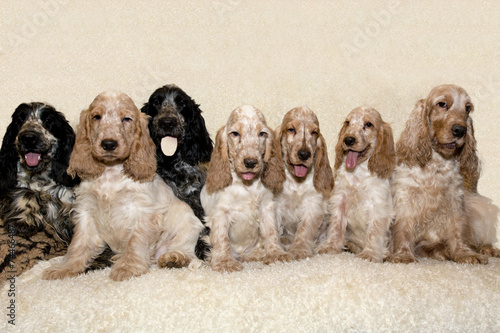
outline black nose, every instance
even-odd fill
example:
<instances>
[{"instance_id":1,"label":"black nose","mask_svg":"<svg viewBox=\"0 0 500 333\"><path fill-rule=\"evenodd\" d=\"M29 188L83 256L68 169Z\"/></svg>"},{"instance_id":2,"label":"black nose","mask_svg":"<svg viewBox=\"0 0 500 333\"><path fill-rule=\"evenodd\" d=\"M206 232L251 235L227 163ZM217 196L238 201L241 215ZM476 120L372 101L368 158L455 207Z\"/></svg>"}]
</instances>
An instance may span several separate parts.
<instances>
[{"instance_id":1,"label":"black nose","mask_svg":"<svg viewBox=\"0 0 500 333\"><path fill-rule=\"evenodd\" d=\"M344 139L344 143L348 146L352 146L356 141L357 140L353 137L347 137Z\"/></svg>"},{"instance_id":2,"label":"black nose","mask_svg":"<svg viewBox=\"0 0 500 333\"><path fill-rule=\"evenodd\" d=\"M246 167L250 169L252 169L257 165L258 161L257 159L244 159L244 163L245 167Z\"/></svg>"},{"instance_id":3,"label":"black nose","mask_svg":"<svg viewBox=\"0 0 500 333\"><path fill-rule=\"evenodd\" d=\"M104 140L101 142L101 146L102 146L104 150L115 150L118 145L118 142L115 140Z\"/></svg>"},{"instance_id":4,"label":"black nose","mask_svg":"<svg viewBox=\"0 0 500 333\"><path fill-rule=\"evenodd\" d=\"M159 120L159 126L162 128L167 128L169 129L178 125L178 123L177 118L173 117L164 117Z\"/></svg>"},{"instance_id":5,"label":"black nose","mask_svg":"<svg viewBox=\"0 0 500 333\"><path fill-rule=\"evenodd\" d=\"M463 137L466 133L467 132L467 128L463 126L459 125L453 125L451 129L452 133L454 137L459 138Z\"/></svg>"},{"instance_id":6,"label":"black nose","mask_svg":"<svg viewBox=\"0 0 500 333\"><path fill-rule=\"evenodd\" d=\"M299 150L298 152L298 156L300 160L305 161L309 159L311 155L310 151L304 150Z\"/></svg>"},{"instance_id":7,"label":"black nose","mask_svg":"<svg viewBox=\"0 0 500 333\"><path fill-rule=\"evenodd\" d=\"M39 140L39 136L37 133L33 132L25 132L21 134L19 139L22 144L28 147L31 147L35 145Z\"/></svg>"}]
</instances>

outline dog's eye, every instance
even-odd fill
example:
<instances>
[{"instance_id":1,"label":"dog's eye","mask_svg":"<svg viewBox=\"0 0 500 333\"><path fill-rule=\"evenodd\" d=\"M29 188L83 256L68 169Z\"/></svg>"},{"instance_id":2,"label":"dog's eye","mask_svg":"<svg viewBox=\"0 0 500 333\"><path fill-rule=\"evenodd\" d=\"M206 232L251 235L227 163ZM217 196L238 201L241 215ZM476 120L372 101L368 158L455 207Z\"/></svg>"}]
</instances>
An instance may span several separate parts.
<instances>
[{"instance_id":1,"label":"dog's eye","mask_svg":"<svg viewBox=\"0 0 500 333\"><path fill-rule=\"evenodd\" d=\"M345 126L349 126L350 122L349 121L345 121Z\"/></svg>"},{"instance_id":2,"label":"dog's eye","mask_svg":"<svg viewBox=\"0 0 500 333\"><path fill-rule=\"evenodd\" d=\"M312 133L310 134L314 135L318 135L318 132L316 131L312 131Z\"/></svg>"},{"instance_id":3,"label":"dog's eye","mask_svg":"<svg viewBox=\"0 0 500 333\"><path fill-rule=\"evenodd\" d=\"M373 127L373 124L369 122L367 122L366 124L365 122L365 127L369 128Z\"/></svg>"},{"instance_id":4,"label":"dog's eye","mask_svg":"<svg viewBox=\"0 0 500 333\"><path fill-rule=\"evenodd\" d=\"M466 105L465 109L468 114L470 112L472 108L471 105Z\"/></svg>"},{"instance_id":5,"label":"dog's eye","mask_svg":"<svg viewBox=\"0 0 500 333\"><path fill-rule=\"evenodd\" d=\"M445 102L440 102L439 101L438 106L442 108L447 108L447 103Z\"/></svg>"},{"instance_id":6,"label":"dog's eye","mask_svg":"<svg viewBox=\"0 0 500 333\"><path fill-rule=\"evenodd\" d=\"M132 118L128 117L125 117L121 120L124 122L128 122L132 121Z\"/></svg>"},{"instance_id":7,"label":"dog's eye","mask_svg":"<svg viewBox=\"0 0 500 333\"><path fill-rule=\"evenodd\" d=\"M95 115L91 118L94 120L101 120L101 116L99 115Z\"/></svg>"},{"instance_id":8,"label":"dog's eye","mask_svg":"<svg viewBox=\"0 0 500 333\"><path fill-rule=\"evenodd\" d=\"M236 131L234 131L230 133L231 135L235 137L239 137L240 134Z\"/></svg>"},{"instance_id":9,"label":"dog's eye","mask_svg":"<svg viewBox=\"0 0 500 333\"><path fill-rule=\"evenodd\" d=\"M262 131L262 132L259 133L259 136L262 137L266 136L267 134L267 133Z\"/></svg>"},{"instance_id":10,"label":"dog's eye","mask_svg":"<svg viewBox=\"0 0 500 333\"><path fill-rule=\"evenodd\" d=\"M293 134L297 133L295 132L297 131L293 128L289 128L287 131Z\"/></svg>"}]
</instances>

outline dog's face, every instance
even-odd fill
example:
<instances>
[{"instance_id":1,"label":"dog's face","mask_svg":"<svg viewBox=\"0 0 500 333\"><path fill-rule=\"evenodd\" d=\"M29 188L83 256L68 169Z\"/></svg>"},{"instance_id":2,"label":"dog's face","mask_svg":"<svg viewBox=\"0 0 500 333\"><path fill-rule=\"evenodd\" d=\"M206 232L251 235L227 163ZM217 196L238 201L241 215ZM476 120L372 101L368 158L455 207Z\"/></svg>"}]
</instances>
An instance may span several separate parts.
<instances>
[{"instance_id":1,"label":"dog's face","mask_svg":"<svg viewBox=\"0 0 500 333\"><path fill-rule=\"evenodd\" d=\"M309 109L305 107L299 107L291 110L284 116L281 127L281 146L285 165L291 173L300 178L305 177L309 171L313 167L320 136L319 122L315 114Z\"/></svg>"},{"instance_id":2,"label":"dog's face","mask_svg":"<svg viewBox=\"0 0 500 333\"><path fill-rule=\"evenodd\" d=\"M246 181L251 181L254 177L259 176L263 168L266 150L270 150L270 142L272 138L270 130L267 126L263 114L251 106L243 106L233 111L226 126L228 153L230 162L235 172Z\"/></svg>"},{"instance_id":3,"label":"dog's face","mask_svg":"<svg viewBox=\"0 0 500 333\"><path fill-rule=\"evenodd\" d=\"M91 145L92 156L97 160L104 164L111 164L123 161L129 157L131 152L132 146L136 139L138 129L140 120L140 114L133 102L128 96L124 94L111 96L112 93L107 92L97 96L89 108L87 119L88 135Z\"/></svg>"},{"instance_id":4,"label":"dog's face","mask_svg":"<svg viewBox=\"0 0 500 333\"><path fill-rule=\"evenodd\" d=\"M32 103L28 104L21 104L16 110L13 116L13 121L21 125L15 141L15 146L19 155L19 160L22 167L30 173L40 173L44 171L49 170L57 149L58 145L64 134L61 122L66 122L64 116L55 110L52 106L41 103Z\"/></svg>"},{"instance_id":5,"label":"dog's face","mask_svg":"<svg viewBox=\"0 0 500 333\"><path fill-rule=\"evenodd\" d=\"M347 156L346 163L346 167L350 169L354 168L358 164L370 159L377 144L377 139L382 128L382 120L379 113L374 109L367 107L360 107L351 111L348 116L347 116L342 129L339 135L339 144L341 144L342 150Z\"/></svg>"},{"instance_id":6,"label":"dog's face","mask_svg":"<svg viewBox=\"0 0 500 333\"><path fill-rule=\"evenodd\" d=\"M430 133L430 138L433 149L445 157L449 157L453 156L464 146L467 134L469 113L473 111L474 107L470 98L463 88L452 85L443 85L435 88L431 91L425 103L428 111L428 116Z\"/></svg>"}]
</instances>

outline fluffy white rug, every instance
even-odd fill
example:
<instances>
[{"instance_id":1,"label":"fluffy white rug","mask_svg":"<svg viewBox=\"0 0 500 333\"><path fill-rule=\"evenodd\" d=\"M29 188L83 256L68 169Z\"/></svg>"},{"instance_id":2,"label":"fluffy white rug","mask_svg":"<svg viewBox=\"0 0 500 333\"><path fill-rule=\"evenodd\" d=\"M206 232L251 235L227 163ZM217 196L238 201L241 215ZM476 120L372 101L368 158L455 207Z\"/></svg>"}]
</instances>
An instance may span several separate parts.
<instances>
[{"instance_id":1,"label":"fluffy white rug","mask_svg":"<svg viewBox=\"0 0 500 333\"><path fill-rule=\"evenodd\" d=\"M423 332L500 332L500 259L491 259L487 266L474 266L428 260L409 265L377 264L354 258L350 253L332 256L319 256L303 261L265 266L257 263L247 264L243 271L230 274L219 274L206 267L198 270L166 270L153 267L148 274L123 282L115 282L108 278L109 269L103 270L61 281L44 281L40 279L43 269L49 266L48 262L40 263L16 281L16 328L24 332L196 332L209 331L232 332L277 332L374 331ZM8 285L3 288L0 300L4 314L6 310ZM5 319L0 324L0 331L4 332L11 328Z\"/></svg>"}]
</instances>

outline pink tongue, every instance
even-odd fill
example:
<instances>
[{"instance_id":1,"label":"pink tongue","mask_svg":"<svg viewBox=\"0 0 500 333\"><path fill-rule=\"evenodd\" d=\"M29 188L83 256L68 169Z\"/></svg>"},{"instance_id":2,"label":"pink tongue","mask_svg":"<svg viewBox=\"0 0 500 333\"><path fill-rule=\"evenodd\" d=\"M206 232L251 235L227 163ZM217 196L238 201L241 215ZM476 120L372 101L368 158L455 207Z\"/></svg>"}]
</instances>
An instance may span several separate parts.
<instances>
[{"instance_id":1,"label":"pink tongue","mask_svg":"<svg viewBox=\"0 0 500 333\"><path fill-rule=\"evenodd\" d=\"M25 156L25 158L27 165L31 167L36 166L37 166L39 162L40 154L36 153L27 153Z\"/></svg>"},{"instance_id":2,"label":"pink tongue","mask_svg":"<svg viewBox=\"0 0 500 333\"><path fill-rule=\"evenodd\" d=\"M242 178L246 180L251 180L254 176L254 174L250 172L246 173L244 173L242 174Z\"/></svg>"},{"instance_id":3,"label":"pink tongue","mask_svg":"<svg viewBox=\"0 0 500 333\"><path fill-rule=\"evenodd\" d=\"M300 165L295 165L294 168L295 175L298 177L303 177L307 174L307 170L308 170L306 166Z\"/></svg>"},{"instance_id":4,"label":"pink tongue","mask_svg":"<svg viewBox=\"0 0 500 333\"><path fill-rule=\"evenodd\" d=\"M359 154L358 152L350 151L349 152L346 159L346 167L349 169L354 169L357 163L357 159Z\"/></svg>"}]
</instances>

